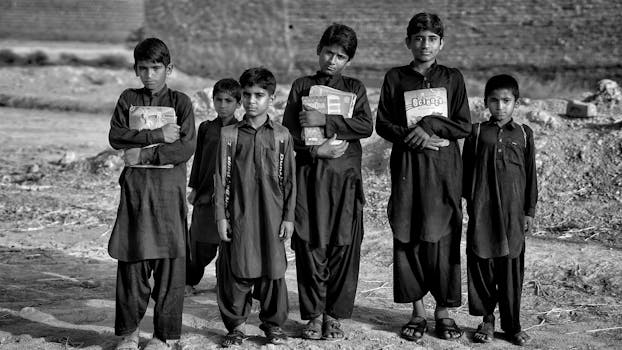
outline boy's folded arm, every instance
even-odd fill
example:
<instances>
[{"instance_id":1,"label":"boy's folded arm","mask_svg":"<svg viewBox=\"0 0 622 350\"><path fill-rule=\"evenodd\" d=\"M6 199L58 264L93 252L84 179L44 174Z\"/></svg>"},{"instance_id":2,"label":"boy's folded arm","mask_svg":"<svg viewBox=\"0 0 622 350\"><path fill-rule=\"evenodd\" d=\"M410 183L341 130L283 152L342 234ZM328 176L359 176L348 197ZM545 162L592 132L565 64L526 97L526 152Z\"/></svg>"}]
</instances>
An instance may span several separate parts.
<instances>
[{"instance_id":1,"label":"boy's folded arm","mask_svg":"<svg viewBox=\"0 0 622 350\"><path fill-rule=\"evenodd\" d=\"M159 165L174 164L174 165L185 162L194 154L196 143L196 137L194 115L190 100L186 97L188 99L187 103L182 103L180 109L175 111L181 121L180 130L180 139L171 143L164 143L155 147L151 164Z\"/></svg>"},{"instance_id":2,"label":"boy's folded arm","mask_svg":"<svg viewBox=\"0 0 622 350\"><path fill-rule=\"evenodd\" d=\"M372 115L367 96L365 87L361 84L358 88L356 92L357 97L353 114L351 118L346 118L341 115L334 115L330 114L326 115L325 136L329 138L336 134L338 135L338 139L347 140L356 140L369 137L373 131L373 122Z\"/></svg>"}]
</instances>

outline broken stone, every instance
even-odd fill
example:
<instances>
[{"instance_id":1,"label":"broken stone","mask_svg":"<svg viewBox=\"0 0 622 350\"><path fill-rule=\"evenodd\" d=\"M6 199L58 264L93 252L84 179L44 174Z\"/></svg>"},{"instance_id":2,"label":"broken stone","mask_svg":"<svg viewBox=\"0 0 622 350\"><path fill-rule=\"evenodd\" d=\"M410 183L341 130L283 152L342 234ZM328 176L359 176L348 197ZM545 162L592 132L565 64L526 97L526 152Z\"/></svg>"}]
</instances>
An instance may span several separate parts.
<instances>
[{"instance_id":1,"label":"broken stone","mask_svg":"<svg viewBox=\"0 0 622 350\"><path fill-rule=\"evenodd\" d=\"M67 151L61 158L58 162L58 164L62 165L66 165L70 164L76 160L77 158L76 153L72 151Z\"/></svg>"},{"instance_id":2,"label":"broken stone","mask_svg":"<svg viewBox=\"0 0 622 350\"><path fill-rule=\"evenodd\" d=\"M566 113L567 116L579 118L584 118L595 117L597 114L597 108L593 103L577 101L578 100L572 100L568 102Z\"/></svg>"}]
</instances>

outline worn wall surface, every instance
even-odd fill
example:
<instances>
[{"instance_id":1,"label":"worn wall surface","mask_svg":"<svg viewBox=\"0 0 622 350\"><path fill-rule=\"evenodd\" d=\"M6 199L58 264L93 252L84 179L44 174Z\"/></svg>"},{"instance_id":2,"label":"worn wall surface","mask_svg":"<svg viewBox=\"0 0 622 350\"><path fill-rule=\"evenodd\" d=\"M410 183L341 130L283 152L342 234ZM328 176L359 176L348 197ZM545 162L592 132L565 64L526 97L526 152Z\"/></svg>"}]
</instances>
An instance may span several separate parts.
<instances>
[{"instance_id":1,"label":"worn wall surface","mask_svg":"<svg viewBox=\"0 0 622 350\"><path fill-rule=\"evenodd\" d=\"M363 75L380 75L389 67L406 63L412 58L403 43L407 24L412 15L420 11L437 12L446 24L446 45L438 61L470 71L485 70L490 66L552 72L603 70L619 68L622 51L622 2L606 0L577 1L567 0L536 0L514 1L473 0L467 1L429 0L412 1L404 0L324 0L218 1L186 0L172 3L162 0L146 0L147 22L153 33L169 37L179 51L180 64L186 65L193 71L221 75L223 60L226 73L261 63L280 72L287 71L293 75L314 70L316 65L315 47L324 28L332 22L341 22L353 27L359 35L359 49L350 70ZM293 65L285 63L288 58L293 58Z\"/></svg>"},{"instance_id":2,"label":"worn wall surface","mask_svg":"<svg viewBox=\"0 0 622 350\"><path fill-rule=\"evenodd\" d=\"M143 25L144 19L144 9L143 0L0 0L0 38L39 40L59 40L112 42L123 42L135 31Z\"/></svg>"}]
</instances>

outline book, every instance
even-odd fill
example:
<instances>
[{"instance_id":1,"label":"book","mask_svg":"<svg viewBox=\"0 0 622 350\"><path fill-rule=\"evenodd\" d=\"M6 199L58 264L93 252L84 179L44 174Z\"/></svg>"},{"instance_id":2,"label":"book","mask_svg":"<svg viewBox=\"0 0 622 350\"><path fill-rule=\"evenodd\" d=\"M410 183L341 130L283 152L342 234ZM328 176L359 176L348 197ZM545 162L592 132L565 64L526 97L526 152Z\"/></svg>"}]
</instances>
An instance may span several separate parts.
<instances>
[{"instance_id":1,"label":"book","mask_svg":"<svg viewBox=\"0 0 622 350\"><path fill-rule=\"evenodd\" d=\"M354 108L356 101L356 94L343 91L323 85L315 85L310 88L309 96L302 96L302 103L304 107L315 109L325 114L334 114L341 115L346 118L351 118L353 114ZM326 141L326 139L323 127L304 127L302 133L302 137L306 145L320 145Z\"/></svg>"},{"instance_id":2,"label":"book","mask_svg":"<svg viewBox=\"0 0 622 350\"><path fill-rule=\"evenodd\" d=\"M129 128L136 130L146 130L144 129L152 130L160 128L169 123L176 123L177 119L174 108L170 107L156 106L131 106L129 110ZM159 165L144 165L136 165L130 166L137 168L173 168L173 164ZM148 148L156 146L160 144L153 144L142 148Z\"/></svg>"},{"instance_id":3,"label":"book","mask_svg":"<svg viewBox=\"0 0 622 350\"><path fill-rule=\"evenodd\" d=\"M448 117L448 110L447 93L446 88L443 87L439 88L433 88L405 91L404 96L407 125L408 128L414 128L419 121L425 116L434 115Z\"/></svg>"}]
</instances>

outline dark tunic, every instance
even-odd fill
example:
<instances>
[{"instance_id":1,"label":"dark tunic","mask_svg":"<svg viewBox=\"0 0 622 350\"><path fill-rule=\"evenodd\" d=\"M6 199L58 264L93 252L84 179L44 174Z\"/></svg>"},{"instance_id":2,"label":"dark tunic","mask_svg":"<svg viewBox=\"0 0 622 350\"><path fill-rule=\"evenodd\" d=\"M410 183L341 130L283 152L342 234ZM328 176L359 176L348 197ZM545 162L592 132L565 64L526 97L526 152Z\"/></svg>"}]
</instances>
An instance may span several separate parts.
<instances>
[{"instance_id":1,"label":"dark tunic","mask_svg":"<svg viewBox=\"0 0 622 350\"><path fill-rule=\"evenodd\" d=\"M193 243L196 242L218 244L220 241L214 216L214 176L218 155L217 151L220 137L220 131L223 126L229 125L237 123L236 118L231 118L227 124L223 124L223 119L219 117L211 121L205 121L200 124L198 131L196 151L189 180L189 186L195 190L196 196L193 205L193 212L191 230L191 238Z\"/></svg>"},{"instance_id":2,"label":"dark tunic","mask_svg":"<svg viewBox=\"0 0 622 350\"><path fill-rule=\"evenodd\" d=\"M464 189L469 219L467 234L467 249L482 259L508 256L515 258L521 253L524 242L524 216L534 216L537 200L537 186L533 132L527 125L522 127L512 120L500 128L495 122L489 121L473 127L472 133L465 141L463 150L464 168ZM477 149L475 144L478 128Z\"/></svg>"},{"instance_id":3,"label":"dark tunic","mask_svg":"<svg viewBox=\"0 0 622 350\"><path fill-rule=\"evenodd\" d=\"M319 72L314 75L296 79L292 85L284 113L283 123L289 130L293 138L296 155L296 171L298 187L296 209L295 235L309 243L311 247L325 247L329 244L340 245L351 245L355 229L352 224L357 222L356 216L361 214L356 208L364 203L361 175L362 148L359 140L370 136L373 130L372 118L365 87L359 80L341 75L330 76ZM299 121L299 113L302 109L301 97L308 95L312 85L324 85L344 91L355 93L357 97L352 118L345 118L340 115L326 115L325 135L328 139L337 133L337 139L348 141L348 148L342 156L336 159L314 158L311 146L305 146L301 136L302 128Z\"/></svg>"},{"instance_id":4,"label":"dark tunic","mask_svg":"<svg viewBox=\"0 0 622 350\"><path fill-rule=\"evenodd\" d=\"M460 237L462 220L461 206L462 162L457 140L466 137L471 129L469 107L463 78L459 70L435 64L423 76L412 68L412 64L390 69L385 76L379 102L376 124L377 134L393 143L390 163L392 186L388 209L389 220L393 231L394 238L404 243L421 241L436 242L445 235L452 234ZM411 131L407 128L404 95L405 91L439 87L445 87L447 91L448 105L448 118L440 116L425 116L417 124L430 135L434 134L450 141L450 145L437 151L427 149L420 151L413 150L404 143L404 139Z\"/></svg>"},{"instance_id":5,"label":"dark tunic","mask_svg":"<svg viewBox=\"0 0 622 350\"><path fill-rule=\"evenodd\" d=\"M239 130L231 174L230 222L232 230L231 243L223 243L230 245L231 271L238 278L253 278L266 277L270 279L278 279L283 277L287 266L284 243L278 238L281 221L294 221L294 212L296 192L294 174L295 168L292 141L290 137L285 141L283 173L283 190L279 184L279 170L275 155L279 150L275 148L275 129L284 127L269 120L257 129L253 128L247 120L243 120L234 126ZM224 190L221 181L215 181L215 197L216 221L225 219ZM221 168L217 166L215 178L221 179ZM219 165L223 153L219 150Z\"/></svg>"},{"instance_id":6,"label":"dark tunic","mask_svg":"<svg viewBox=\"0 0 622 350\"><path fill-rule=\"evenodd\" d=\"M184 257L187 231L187 210L185 194L186 188L186 162L193 154L195 147L195 129L193 109L189 97L180 92L169 89L165 86L160 92L152 95L145 89L128 89L121 94L112 116L109 137L110 145L116 149L127 149L163 143L154 147L142 150L140 156L141 164L152 164L156 165L173 164L173 168L158 169L125 167L120 176L121 195L116 221L112 231L108 249L111 257L127 262L149 259L171 258ZM172 143L165 143L161 129L136 131L128 128L129 108L133 106L165 106L174 107L180 129L180 139Z\"/></svg>"}]
</instances>

